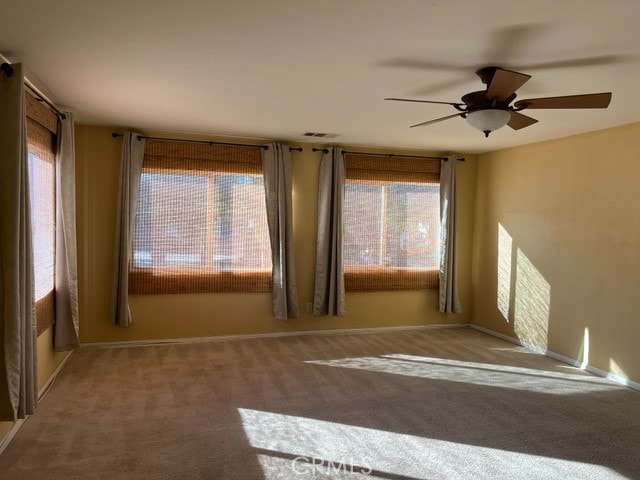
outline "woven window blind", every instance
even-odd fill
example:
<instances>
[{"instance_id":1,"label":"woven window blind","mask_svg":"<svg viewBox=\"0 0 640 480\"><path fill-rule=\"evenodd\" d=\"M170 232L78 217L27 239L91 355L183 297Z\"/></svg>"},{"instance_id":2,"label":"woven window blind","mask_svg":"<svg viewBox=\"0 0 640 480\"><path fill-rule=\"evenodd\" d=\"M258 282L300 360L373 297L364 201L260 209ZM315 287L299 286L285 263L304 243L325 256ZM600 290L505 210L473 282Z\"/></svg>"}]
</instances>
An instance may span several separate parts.
<instances>
[{"instance_id":1,"label":"woven window blind","mask_svg":"<svg viewBox=\"0 0 640 480\"><path fill-rule=\"evenodd\" d=\"M146 143L139 194L129 273L129 294L162 294L228 292L263 292L271 290L271 251L266 213L265 196L260 152L258 148L201 144L148 139Z\"/></svg>"},{"instance_id":2,"label":"woven window blind","mask_svg":"<svg viewBox=\"0 0 640 480\"><path fill-rule=\"evenodd\" d=\"M37 330L38 336L55 322L55 272L56 184L56 174L55 161L57 116L27 92L25 98L27 121L28 164L29 175L29 191L31 207L31 215L34 267Z\"/></svg>"},{"instance_id":3,"label":"woven window blind","mask_svg":"<svg viewBox=\"0 0 640 480\"><path fill-rule=\"evenodd\" d=\"M419 159L396 156L390 158L370 155L348 154L346 158L346 171L344 209L344 251L345 291L418 290L438 287L439 253L439 186L440 160Z\"/></svg>"}]
</instances>

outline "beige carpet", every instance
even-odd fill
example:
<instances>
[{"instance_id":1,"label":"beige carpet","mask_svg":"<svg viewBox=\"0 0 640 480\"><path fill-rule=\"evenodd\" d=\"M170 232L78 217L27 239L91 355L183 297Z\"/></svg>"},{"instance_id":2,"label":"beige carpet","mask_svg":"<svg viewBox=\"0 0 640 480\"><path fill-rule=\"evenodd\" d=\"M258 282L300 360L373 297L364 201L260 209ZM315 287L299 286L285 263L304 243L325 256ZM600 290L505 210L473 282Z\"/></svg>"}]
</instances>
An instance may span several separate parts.
<instances>
[{"instance_id":1,"label":"beige carpet","mask_svg":"<svg viewBox=\"0 0 640 480\"><path fill-rule=\"evenodd\" d=\"M308 479L312 478L455 479L571 479L640 478L640 393L613 384L470 329L449 329L351 335L304 336L121 348L85 348L79 351L59 376L54 386L0 457L0 477L4 480L33 479Z\"/></svg>"}]
</instances>

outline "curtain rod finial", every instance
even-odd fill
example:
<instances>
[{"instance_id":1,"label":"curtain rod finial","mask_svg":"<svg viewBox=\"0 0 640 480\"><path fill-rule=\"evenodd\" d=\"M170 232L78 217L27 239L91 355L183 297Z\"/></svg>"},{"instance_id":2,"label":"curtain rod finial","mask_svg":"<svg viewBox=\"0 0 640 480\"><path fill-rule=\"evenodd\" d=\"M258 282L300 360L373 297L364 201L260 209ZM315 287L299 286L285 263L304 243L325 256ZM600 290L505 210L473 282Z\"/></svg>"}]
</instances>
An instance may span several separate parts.
<instances>
[{"instance_id":1,"label":"curtain rod finial","mask_svg":"<svg viewBox=\"0 0 640 480\"><path fill-rule=\"evenodd\" d=\"M7 63L3 63L0 65L0 69L8 76L6 77L10 77L13 75L14 71L14 69L11 64Z\"/></svg>"}]
</instances>

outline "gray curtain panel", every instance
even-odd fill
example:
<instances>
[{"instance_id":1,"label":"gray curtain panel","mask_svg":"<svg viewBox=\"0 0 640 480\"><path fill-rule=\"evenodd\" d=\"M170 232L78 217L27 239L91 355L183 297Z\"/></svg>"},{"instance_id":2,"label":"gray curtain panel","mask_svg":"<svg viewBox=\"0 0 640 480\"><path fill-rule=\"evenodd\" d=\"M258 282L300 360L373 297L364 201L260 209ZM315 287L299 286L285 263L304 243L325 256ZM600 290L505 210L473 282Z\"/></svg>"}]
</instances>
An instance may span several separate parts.
<instances>
[{"instance_id":1,"label":"gray curtain panel","mask_svg":"<svg viewBox=\"0 0 640 480\"><path fill-rule=\"evenodd\" d=\"M455 156L449 156L441 161L440 186L440 248L439 297L439 311L446 313L459 313L461 308L458 296L457 281L456 225L456 168L457 160Z\"/></svg>"},{"instance_id":2,"label":"gray curtain panel","mask_svg":"<svg viewBox=\"0 0 640 480\"><path fill-rule=\"evenodd\" d=\"M79 346L79 326L76 235L75 168L74 126L73 113L65 112L64 117L59 119L58 126L58 140L56 164L56 232L55 313L55 327L54 346L57 351L69 350Z\"/></svg>"},{"instance_id":3,"label":"gray curtain panel","mask_svg":"<svg viewBox=\"0 0 640 480\"><path fill-rule=\"evenodd\" d=\"M345 302L343 260L343 213L345 170L345 161L341 149L331 148L322 156L319 175L319 184L316 261L313 311L313 315L328 315L341 316L345 315Z\"/></svg>"},{"instance_id":4,"label":"gray curtain panel","mask_svg":"<svg viewBox=\"0 0 640 480\"><path fill-rule=\"evenodd\" d=\"M292 172L291 155L288 147L277 143L272 143L267 150L262 150L262 160L268 223L271 245L273 270L272 271L272 291L273 313L276 319L282 320L299 317L297 288L296 284L292 216Z\"/></svg>"},{"instance_id":5,"label":"gray curtain panel","mask_svg":"<svg viewBox=\"0 0 640 480\"><path fill-rule=\"evenodd\" d=\"M144 154L145 140L132 132L124 132L121 157L119 190L116 221L116 230L114 256L114 271L111 320L114 325L129 326L131 321L128 299L128 269L134 230L140 180Z\"/></svg>"},{"instance_id":6,"label":"gray curtain panel","mask_svg":"<svg viewBox=\"0 0 640 480\"><path fill-rule=\"evenodd\" d=\"M37 402L36 335L33 264L28 175L28 157L24 95L24 80L21 64L14 64L12 76L0 71L0 351L0 420L13 421L33 413Z\"/></svg>"}]
</instances>

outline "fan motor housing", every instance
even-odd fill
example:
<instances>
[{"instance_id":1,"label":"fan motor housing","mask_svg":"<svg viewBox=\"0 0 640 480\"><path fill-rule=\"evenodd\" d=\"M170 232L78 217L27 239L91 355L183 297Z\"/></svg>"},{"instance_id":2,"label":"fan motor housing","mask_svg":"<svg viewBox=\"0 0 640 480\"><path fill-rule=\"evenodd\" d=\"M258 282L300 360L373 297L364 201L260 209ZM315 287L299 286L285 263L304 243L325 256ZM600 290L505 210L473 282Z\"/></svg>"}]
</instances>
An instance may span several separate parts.
<instances>
[{"instance_id":1,"label":"fan motor housing","mask_svg":"<svg viewBox=\"0 0 640 480\"><path fill-rule=\"evenodd\" d=\"M515 93L506 99L502 101L487 98L486 91L475 91L464 95L461 99L467 106L468 111L491 108L508 109L509 105L516 97Z\"/></svg>"}]
</instances>

